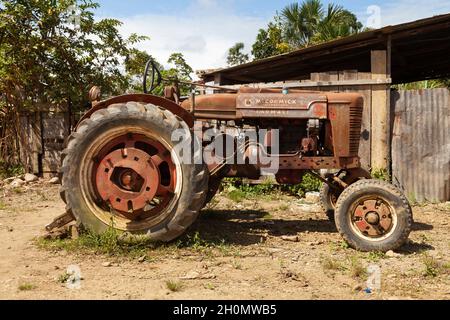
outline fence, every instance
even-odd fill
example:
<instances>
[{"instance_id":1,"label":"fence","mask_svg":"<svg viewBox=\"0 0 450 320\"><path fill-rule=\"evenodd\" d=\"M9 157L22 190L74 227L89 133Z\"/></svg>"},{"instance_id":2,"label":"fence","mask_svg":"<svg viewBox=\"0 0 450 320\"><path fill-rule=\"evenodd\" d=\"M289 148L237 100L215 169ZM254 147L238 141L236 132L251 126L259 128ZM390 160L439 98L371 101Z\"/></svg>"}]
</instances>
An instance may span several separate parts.
<instances>
[{"instance_id":1,"label":"fence","mask_svg":"<svg viewBox=\"0 0 450 320\"><path fill-rule=\"evenodd\" d=\"M425 201L440 202L450 200L450 91L446 89L430 89L424 90L394 91L391 95L391 104L394 113L392 141L392 167L394 183L398 184L410 198L421 202Z\"/></svg>"},{"instance_id":2,"label":"fence","mask_svg":"<svg viewBox=\"0 0 450 320\"><path fill-rule=\"evenodd\" d=\"M60 166L61 153L64 147L64 142L70 131L71 123L70 117L68 112L56 112L42 111L21 115L20 120L20 134L19 138L21 159L27 170L36 174L41 174L45 177L50 177L56 175Z\"/></svg>"}]
</instances>

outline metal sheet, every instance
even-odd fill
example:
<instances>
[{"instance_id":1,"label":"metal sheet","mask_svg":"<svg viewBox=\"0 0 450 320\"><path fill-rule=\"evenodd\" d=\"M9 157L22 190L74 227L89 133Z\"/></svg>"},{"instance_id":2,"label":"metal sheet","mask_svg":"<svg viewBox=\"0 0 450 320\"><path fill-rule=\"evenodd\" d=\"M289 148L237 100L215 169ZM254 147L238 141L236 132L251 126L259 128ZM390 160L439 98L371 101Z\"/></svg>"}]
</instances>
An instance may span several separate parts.
<instances>
[{"instance_id":1,"label":"metal sheet","mask_svg":"<svg viewBox=\"0 0 450 320\"><path fill-rule=\"evenodd\" d=\"M404 189L405 193L411 200L437 202L450 201L450 92L446 89L432 89L428 90L415 90L392 92L392 102L395 112L392 144L393 176L394 182Z\"/></svg>"}]
</instances>

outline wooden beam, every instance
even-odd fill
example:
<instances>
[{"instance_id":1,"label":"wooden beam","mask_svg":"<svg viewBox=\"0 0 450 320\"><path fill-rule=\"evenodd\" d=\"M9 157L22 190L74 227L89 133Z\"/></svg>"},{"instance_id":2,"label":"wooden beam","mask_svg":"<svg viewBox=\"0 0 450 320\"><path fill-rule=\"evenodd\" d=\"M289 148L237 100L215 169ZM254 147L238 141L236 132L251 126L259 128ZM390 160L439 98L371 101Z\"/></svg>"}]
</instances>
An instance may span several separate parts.
<instances>
[{"instance_id":1,"label":"wooden beam","mask_svg":"<svg viewBox=\"0 0 450 320\"><path fill-rule=\"evenodd\" d=\"M389 115L390 111L389 94L390 87L386 85L372 85L372 130L371 153L372 170L389 170L389 160L390 156L389 143ZM371 59L372 79L382 81L388 79L388 53L384 50L371 51Z\"/></svg>"},{"instance_id":2,"label":"wooden beam","mask_svg":"<svg viewBox=\"0 0 450 320\"><path fill-rule=\"evenodd\" d=\"M346 86L356 86L379 85L389 85L392 83L392 79L388 78L383 79L371 79L349 80L325 81L311 81L305 82L293 81L285 82L263 83L258 83L246 84L251 87L262 88L304 88L323 87ZM239 89L243 85L230 85L222 87L232 89Z\"/></svg>"}]
</instances>

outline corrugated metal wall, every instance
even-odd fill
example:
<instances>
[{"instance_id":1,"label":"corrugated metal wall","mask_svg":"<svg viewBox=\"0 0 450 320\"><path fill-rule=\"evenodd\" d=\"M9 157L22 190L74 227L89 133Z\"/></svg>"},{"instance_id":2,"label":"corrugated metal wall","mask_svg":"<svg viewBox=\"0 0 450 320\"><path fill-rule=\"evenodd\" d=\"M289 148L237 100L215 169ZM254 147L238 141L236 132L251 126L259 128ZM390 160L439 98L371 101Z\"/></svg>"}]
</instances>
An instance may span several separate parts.
<instances>
[{"instance_id":1,"label":"corrugated metal wall","mask_svg":"<svg viewBox=\"0 0 450 320\"><path fill-rule=\"evenodd\" d=\"M391 96L393 110L395 114L393 118L392 162L394 183L401 187L409 198L421 202L425 201L440 202L450 200L450 91L446 89L429 89L423 90L394 91Z\"/></svg>"}]
</instances>

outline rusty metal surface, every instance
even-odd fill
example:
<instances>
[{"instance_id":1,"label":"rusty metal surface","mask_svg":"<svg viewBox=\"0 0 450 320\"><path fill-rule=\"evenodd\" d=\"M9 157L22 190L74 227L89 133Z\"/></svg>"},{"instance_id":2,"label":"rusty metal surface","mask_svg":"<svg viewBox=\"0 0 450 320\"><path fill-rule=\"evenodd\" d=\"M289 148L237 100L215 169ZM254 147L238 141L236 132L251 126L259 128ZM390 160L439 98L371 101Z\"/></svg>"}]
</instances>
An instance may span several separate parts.
<instances>
[{"instance_id":1,"label":"rusty metal surface","mask_svg":"<svg viewBox=\"0 0 450 320\"><path fill-rule=\"evenodd\" d=\"M303 93L288 94L264 93L244 93L237 96L237 105L238 113L244 118L273 118L275 117L295 119L327 119L327 97L319 94Z\"/></svg>"},{"instance_id":2,"label":"rusty metal surface","mask_svg":"<svg viewBox=\"0 0 450 320\"><path fill-rule=\"evenodd\" d=\"M357 157L344 158L326 157L299 157L298 155L286 156L282 155L279 159L280 167L281 170L309 170L332 169L351 169L360 167L360 159Z\"/></svg>"},{"instance_id":3,"label":"rusty metal surface","mask_svg":"<svg viewBox=\"0 0 450 320\"><path fill-rule=\"evenodd\" d=\"M126 217L133 220L152 214L158 214L171 199L174 194L176 179L176 169L169 151L159 142L138 134L130 134L115 138L107 143L97 155L98 163L95 169L95 188L102 201L107 204ZM167 170L163 170L163 165L167 166Z\"/></svg>"},{"instance_id":4,"label":"rusty metal surface","mask_svg":"<svg viewBox=\"0 0 450 320\"><path fill-rule=\"evenodd\" d=\"M394 182L402 188L411 200L424 201L450 201L450 92L446 89L432 89L430 90L414 90L393 92L391 96L395 115L393 121L393 139L392 144L393 178Z\"/></svg>"},{"instance_id":5,"label":"rusty metal surface","mask_svg":"<svg viewBox=\"0 0 450 320\"><path fill-rule=\"evenodd\" d=\"M174 102L164 98L156 96L145 94L130 94L116 97L100 102L83 115L79 122L89 118L95 111L107 108L109 105L122 103L133 102L151 103L164 108L170 111L181 118L187 123L189 127L193 127L194 123L194 119L192 115L187 111Z\"/></svg>"}]
</instances>

